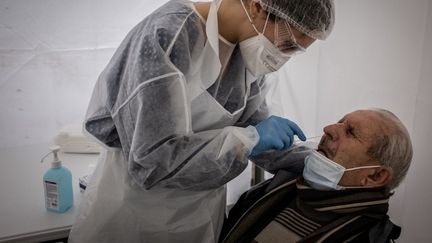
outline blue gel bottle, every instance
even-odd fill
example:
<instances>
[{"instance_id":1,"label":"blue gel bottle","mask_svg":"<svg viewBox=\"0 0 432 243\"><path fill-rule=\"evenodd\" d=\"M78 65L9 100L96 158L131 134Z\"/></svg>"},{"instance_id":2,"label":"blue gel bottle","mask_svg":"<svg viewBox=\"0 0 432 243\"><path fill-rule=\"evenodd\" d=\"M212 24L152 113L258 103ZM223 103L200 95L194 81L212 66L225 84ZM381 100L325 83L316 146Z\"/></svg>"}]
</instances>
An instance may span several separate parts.
<instances>
[{"instance_id":1,"label":"blue gel bottle","mask_svg":"<svg viewBox=\"0 0 432 243\"><path fill-rule=\"evenodd\" d=\"M45 196L45 205L47 210L53 212L62 213L66 211L73 206L72 176L70 171L66 167L62 166L61 162L58 157L58 153L60 149L59 145L50 147L51 152L42 158L41 162L43 162L43 159L52 153L54 157L51 163L51 168L44 174L43 181Z\"/></svg>"}]
</instances>

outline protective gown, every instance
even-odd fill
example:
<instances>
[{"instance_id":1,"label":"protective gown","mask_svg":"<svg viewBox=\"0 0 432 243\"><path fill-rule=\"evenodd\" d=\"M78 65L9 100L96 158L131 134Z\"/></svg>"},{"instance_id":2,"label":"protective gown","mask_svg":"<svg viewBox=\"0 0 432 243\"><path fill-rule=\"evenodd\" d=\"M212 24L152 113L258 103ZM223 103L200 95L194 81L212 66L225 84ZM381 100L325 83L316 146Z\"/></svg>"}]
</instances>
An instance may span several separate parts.
<instances>
[{"instance_id":1,"label":"protective gown","mask_svg":"<svg viewBox=\"0 0 432 243\"><path fill-rule=\"evenodd\" d=\"M220 1L212 2L206 23L195 11L191 2L182 0L169 1L133 28L119 47L96 83L84 123L84 130L108 149L101 154L91 181L83 197L69 240L75 242L216 242L224 219L226 194L225 184L243 171L247 165L249 155L259 138L254 125L268 116L264 98L268 86L263 77L252 77L245 68L238 46L223 40L218 34L217 11Z\"/></svg>"}]
</instances>

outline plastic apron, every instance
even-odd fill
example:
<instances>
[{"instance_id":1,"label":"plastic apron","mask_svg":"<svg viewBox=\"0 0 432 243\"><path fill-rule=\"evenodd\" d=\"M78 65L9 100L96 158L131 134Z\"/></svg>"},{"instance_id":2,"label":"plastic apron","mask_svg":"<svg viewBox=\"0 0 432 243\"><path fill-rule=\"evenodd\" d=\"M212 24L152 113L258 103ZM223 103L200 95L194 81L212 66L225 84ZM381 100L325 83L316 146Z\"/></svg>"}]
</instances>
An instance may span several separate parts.
<instances>
[{"instance_id":1,"label":"plastic apron","mask_svg":"<svg viewBox=\"0 0 432 243\"><path fill-rule=\"evenodd\" d=\"M204 191L188 191L176 189L159 188L155 187L149 190L144 190L134 183L128 172L127 163L121 151L103 151L90 183L86 190L70 235L70 242L192 242L217 242L224 219L226 200L226 186L224 185L217 189ZM191 103L193 131L221 128L232 125L240 118L245 107L250 90L250 81L246 82L247 90L243 107L233 113L228 112L205 90L211 83L200 82L199 77L190 76L191 81L188 87ZM207 29L217 22L217 4L212 2L207 23ZM209 43L203 52L203 57L213 50L213 57L218 49L213 46L209 36ZM216 60L205 58L203 62L211 62ZM206 112L210 108L216 112Z\"/></svg>"}]
</instances>

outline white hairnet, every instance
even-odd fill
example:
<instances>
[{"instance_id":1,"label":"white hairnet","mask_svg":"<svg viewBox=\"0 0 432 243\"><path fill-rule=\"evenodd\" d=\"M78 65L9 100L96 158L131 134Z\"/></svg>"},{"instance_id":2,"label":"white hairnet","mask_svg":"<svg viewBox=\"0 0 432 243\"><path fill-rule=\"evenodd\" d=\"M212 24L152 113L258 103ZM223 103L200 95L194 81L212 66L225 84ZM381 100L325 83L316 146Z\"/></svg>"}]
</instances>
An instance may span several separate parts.
<instances>
[{"instance_id":1,"label":"white hairnet","mask_svg":"<svg viewBox=\"0 0 432 243\"><path fill-rule=\"evenodd\" d=\"M279 17L284 19L292 26L307 35L315 39L323 40L327 38L333 29L335 18L334 4L333 0L253 0L259 3L267 11Z\"/></svg>"}]
</instances>

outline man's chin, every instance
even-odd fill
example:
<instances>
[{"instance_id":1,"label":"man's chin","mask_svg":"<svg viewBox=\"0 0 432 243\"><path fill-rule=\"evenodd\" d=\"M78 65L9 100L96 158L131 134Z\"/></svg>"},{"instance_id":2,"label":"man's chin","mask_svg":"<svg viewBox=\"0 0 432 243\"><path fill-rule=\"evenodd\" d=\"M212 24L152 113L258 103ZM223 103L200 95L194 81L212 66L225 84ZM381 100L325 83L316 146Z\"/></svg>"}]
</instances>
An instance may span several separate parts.
<instances>
[{"instance_id":1,"label":"man's chin","mask_svg":"<svg viewBox=\"0 0 432 243\"><path fill-rule=\"evenodd\" d=\"M321 150L318 150L316 151L323 155L327 157L325 153Z\"/></svg>"},{"instance_id":2,"label":"man's chin","mask_svg":"<svg viewBox=\"0 0 432 243\"><path fill-rule=\"evenodd\" d=\"M324 156L328 158L329 158L327 153L325 149L324 150L323 146L319 145L321 146L318 146L317 152L318 152Z\"/></svg>"}]
</instances>

